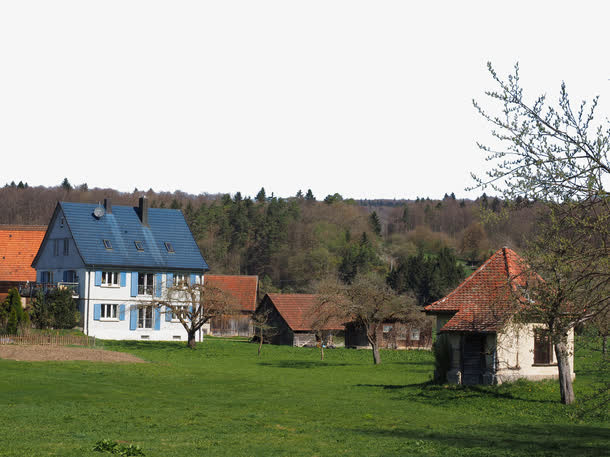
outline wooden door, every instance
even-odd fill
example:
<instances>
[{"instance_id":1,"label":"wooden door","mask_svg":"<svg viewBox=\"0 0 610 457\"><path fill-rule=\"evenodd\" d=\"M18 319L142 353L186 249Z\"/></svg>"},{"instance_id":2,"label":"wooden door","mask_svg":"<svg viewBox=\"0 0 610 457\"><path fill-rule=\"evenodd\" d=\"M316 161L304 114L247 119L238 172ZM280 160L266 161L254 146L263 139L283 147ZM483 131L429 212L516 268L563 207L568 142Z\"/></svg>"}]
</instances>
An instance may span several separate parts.
<instances>
[{"instance_id":1,"label":"wooden door","mask_svg":"<svg viewBox=\"0 0 610 457\"><path fill-rule=\"evenodd\" d=\"M482 384L485 367L485 356L484 352L485 344L485 335L477 334L467 335L462 338L462 384L469 385Z\"/></svg>"}]
</instances>

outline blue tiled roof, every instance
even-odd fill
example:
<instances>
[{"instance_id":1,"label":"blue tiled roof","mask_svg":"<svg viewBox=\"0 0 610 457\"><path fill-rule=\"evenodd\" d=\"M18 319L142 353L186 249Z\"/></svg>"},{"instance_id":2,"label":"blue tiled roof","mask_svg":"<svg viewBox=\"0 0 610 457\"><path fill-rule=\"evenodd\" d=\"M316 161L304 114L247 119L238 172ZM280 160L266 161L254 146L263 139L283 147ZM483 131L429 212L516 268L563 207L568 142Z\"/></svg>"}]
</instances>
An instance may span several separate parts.
<instances>
[{"instance_id":1,"label":"blue tiled roof","mask_svg":"<svg viewBox=\"0 0 610 457\"><path fill-rule=\"evenodd\" d=\"M85 264L91 266L137 267L161 269L209 270L208 266L203 258L181 211L177 210L148 208L148 228L141 223L137 207L113 205L111 214L105 214L99 219L93 215L93 211L99 205L78 203L60 202L60 206L63 211L77 247ZM137 251L135 241L141 241L144 247L143 251ZM175 252L171 253L166 249L165 242L170 242ZM109 240L113 249L105 249L103 240Z\"/></svg>"}]
</instances>

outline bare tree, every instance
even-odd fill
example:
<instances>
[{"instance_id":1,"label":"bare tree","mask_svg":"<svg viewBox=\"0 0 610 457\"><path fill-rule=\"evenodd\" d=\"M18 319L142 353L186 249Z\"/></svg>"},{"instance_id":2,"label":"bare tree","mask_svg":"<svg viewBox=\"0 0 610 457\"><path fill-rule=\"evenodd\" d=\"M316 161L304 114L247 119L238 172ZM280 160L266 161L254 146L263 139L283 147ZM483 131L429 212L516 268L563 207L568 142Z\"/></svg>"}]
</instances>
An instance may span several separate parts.
<instances>
[{"instance_id":1,"label":"bare tree","mask_svg":"<svg viewBox=\"0 0 610 457\"><path fill-rule=\"evenodd\" d=\"M252 324L255 330L255 334L258 341L258 348L257 355L260 357L263 345L265 341L269 341L271 337L276 334L275 326L270 323L270 315L273 309L263 309L260 306L252 316Z\"/></svg>"},{"instance_id":2,"label":"bare tree","mask_svg":"<svg viewBox=\"0 0 610 457\"><path fill-rule=\"evenodd\" d=\"M409 303L405 297L398 296L386 283L381 277L374 275L358 275L351 284L344 284L337 281L325 281L318 286L319 298L319 305L327 308L329 314L343 322L351 322L364 329L368 341L372 349L374 364L381 364L378 331L379 325L388 320L398 319L406 314Z\"/></svg>"},{"instance_id":3,"label":"bare tree","mask_svg":"<svg viewBox=\"0 0 610 457\"><path fill-rule=\"evenodd\" d=\"M187 346L194 349L196 345L196 333L212 318L236 313L239 309L239 305L232 295L216 287L206 284L190 284L186 282L167 288L165 297L151 302L153 306L159 308L161 313L166 314L170 313L173 319L177 319L182 325L188 334Z\"/></svg>"},{"instance_id":4,"label":"bare tree","mask_svg":"<svg viewBox=\"0 0 610 457\"><path fill-rule=\"evenodd\" d=\"M341 319L342 315L337 309L335 304L330 304L326 301L332 297L328 296L319 298L310 311L311 327L315 335L318 346L320 350L320 359L324 361L324 349L329 346L333 340L333 336L339 331L344 328L344 324Z\"/></svg>"},{"instance_id":5,"label":"bare tree","mask_svg":"<svg viewBox=\"0 0 610 457\"><path fill-rule=\"evenodd\" d=\"M572 108L565 84L561 85L558 106L549 105L544 94L529 104L523 94L517 64L514 73L505 80L499 77L490 63L489 70L498 90L485 92L487 96L500 105L501 114L492 115L475 101L475 109L493 125L492 134L498 144L493 147L478 144L493 165L485 178L473 176L479 188L491 187L512 202L522 198L543 202L545 210L538 224L536 236L530 240L525 255L532 270L540 274L545 281L532 281L524 287L528 297L527 317L547 324L557 358L562 403L569 404L575 400L572 384L567 341L568 332L578 325L600 316L608 316L607 311L610 306L610 195L604 187L610 177L610 124L593 126L597 98L590 104L582 101L576 111Z\"/></svg>"}]
</instances>

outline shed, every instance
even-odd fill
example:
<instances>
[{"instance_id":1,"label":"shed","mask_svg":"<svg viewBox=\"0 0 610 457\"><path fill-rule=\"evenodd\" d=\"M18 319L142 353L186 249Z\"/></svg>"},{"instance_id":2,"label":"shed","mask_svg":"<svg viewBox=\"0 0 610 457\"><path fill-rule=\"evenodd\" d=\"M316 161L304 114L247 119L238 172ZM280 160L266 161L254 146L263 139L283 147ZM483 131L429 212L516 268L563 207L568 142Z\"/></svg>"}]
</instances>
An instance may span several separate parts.
<instances>
[{"instance_id":1,"label":"shed","mask_svg":"<svg viewBox=\"0 0 610 457\"><path fill-rule=\"evenodd\" d=\"M283 294L271 293L265 295L259 306L260 311L269 313L268 322L273 328L269 336L269 341L274 344L280 344L296 346L317 345L316 333L314 327L316 319L318 296L314 294ZM344 324L336 320L331 320L323 327L325 343L332 344L332 335L344 332Z\"/></svg>"},{"instance_id":2,"label":"shed","mask_svg":"<svg viewBox=\"0 0 610 457\"><path fill-rule=\"evenodd\" d=\"M438 334L446 336L450 346L451 365L447 376L449 382L461 384L493 384L523 378L534 380L558 377L550 339L543 324L535 322L516 322L513 318L515 313L514 298L526 281L540 278L532 272L521 257L511 249L504 247L495 252L488 260L454 290L445 297L425 307L426 313L436 316ZM569 344L573 347L573 330L569 336ZM571 364L573 370L573 350Z\"/></svg>"},{"instance_id":3,"label":"shed","mask_svg":"<svg viewBox=\"0 0 610 457\"><path fill-rule=\"evenodd\" d=\"M253 329L251 317L256 308L258 289L258 276L254 275L215 275L207 274L203 277L205 283L224 291L233 297L239 305L239 313L233 315L221 316L211 319L210 324L210 333L215 336L240 336L251 337L253 334Z\"/></svg>"}]
</instances>

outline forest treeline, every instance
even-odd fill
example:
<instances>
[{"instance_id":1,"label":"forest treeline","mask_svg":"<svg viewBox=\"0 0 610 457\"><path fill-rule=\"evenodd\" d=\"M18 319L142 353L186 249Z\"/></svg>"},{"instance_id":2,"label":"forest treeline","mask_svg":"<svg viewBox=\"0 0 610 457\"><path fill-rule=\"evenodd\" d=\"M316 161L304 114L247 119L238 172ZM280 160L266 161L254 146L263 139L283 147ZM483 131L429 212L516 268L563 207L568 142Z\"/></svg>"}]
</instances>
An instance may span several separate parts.
<instances>
[{"instance_id":1,"label":"forest treeline","mask_svg":"<svg viewBox=\"0 0 610 457\"><path fill-rule=\"evenodd\" d=\"M260 277L262 291L309 292L318 280L335 276L349 283L358 273L374 271L386 276L389 284L401 293L412 293L421 305L440 297L462 280L465 275L498 248L506 245L519 250L534 228L536 205L529 202L518 202L522 210L509 213L510 217L497 219L489 216L502 211L507 202L483 195L475 200L457 199L453 193L446 194L443 199L418 198L414 200L361 200L345 199L338 193L317 199L311 190L297 192L293 198L279 198L261 189L255 197L224 194L207 194L193 195L177 191L173 193L135 190L129 193L108 189L89 189L86 184L74 187L66 180L58 186L48 187L11 183L0 189L0 224L47 225L58 201L95 203L109 197L115 205L137 205L139 196L147 196L152 207L181 209L205 258L215 274L254 274Z\"/></svg>"}]
</instances>

